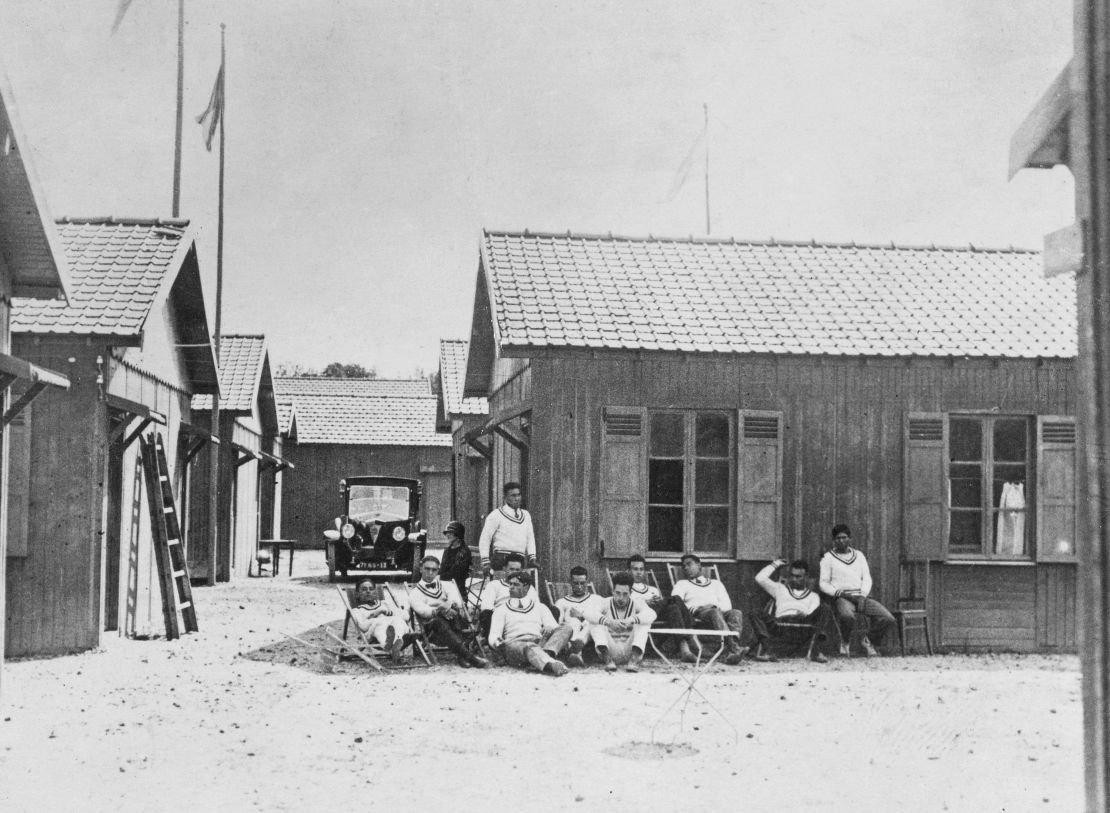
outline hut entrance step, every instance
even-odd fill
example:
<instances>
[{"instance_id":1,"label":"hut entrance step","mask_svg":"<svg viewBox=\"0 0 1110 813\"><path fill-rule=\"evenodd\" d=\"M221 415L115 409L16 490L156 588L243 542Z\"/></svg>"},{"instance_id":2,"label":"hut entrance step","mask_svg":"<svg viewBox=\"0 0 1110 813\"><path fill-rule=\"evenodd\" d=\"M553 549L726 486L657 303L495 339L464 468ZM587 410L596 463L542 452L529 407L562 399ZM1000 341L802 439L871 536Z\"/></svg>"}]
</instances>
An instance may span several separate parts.
<instances>
[{"instance_id":1,"label":"hut entrance step","mask_svg":"<svg viewBox=\"0 0 1110 813\"><path fill-rule=\"evenodd\" d=\"M161 590L163 614L167 640L180 638L182 623L186 632L198 632L197 619L192 597L187 564L168 468L163 440L159 432L151 431L147 437L140 437L141 452L146 485L153 540Z\"/></svg>"}]
</instances>

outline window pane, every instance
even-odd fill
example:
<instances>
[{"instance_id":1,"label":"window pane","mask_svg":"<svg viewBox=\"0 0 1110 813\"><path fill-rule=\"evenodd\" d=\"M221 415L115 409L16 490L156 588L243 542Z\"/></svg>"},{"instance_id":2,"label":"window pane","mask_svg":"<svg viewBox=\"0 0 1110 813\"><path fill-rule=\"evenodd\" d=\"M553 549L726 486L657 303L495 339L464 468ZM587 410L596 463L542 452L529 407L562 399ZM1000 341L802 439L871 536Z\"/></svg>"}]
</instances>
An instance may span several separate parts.
<instances>
[{"instance_id":1,"label":"window pane","mask_svg":"<svg viewBox=\"0 0 1110 813\"><path fill-rule=\"evenodd\" d=\"M684 416L680 413L656 413L651 416L651 437L650 456L681 457L684 452Z\"/></svg>"},{"instance_id":2,"label":"window pane","mask_svg":"<svg viewBox=\"0 0 1110 813\"><path fill-rule=\"evenodd\" d=\"M949 425L949 439L950 459L956 461L975 461L982 459L982 425L980 419L958 418L950 418Z\"/></svg>"},{"instance_id":3,"label":"window pane","mask_svg":"<svg viewBox=\"0 0 1110 813\"><path fill-rule=\"evenodd\" d=\"M682 460L654 460L649 460L649 495L648 502L652 504L660 504L683 505L683 475L684 465Z\"/></svg>"},{"instance_id":4,"label":"window pane","mask_svg":"<svg viewBox=\"0 0 1110 813\"><path fill-rule=\"evenodd\" d=\"M714 460L698 459L696 463L695 478L695 500L697 504L709 504L726 505L730 504L729 493L729 472L730 466L728 460Z\"/></svg>"},{"instance_id":5,"label":"window pane","mask_svg":"<svg viewBox=\"0 0 1110 813\"><path fill-rule=\"evenodd\" d=\"M949 545L950 551L978 553L982 553L982 520L981 511L958 511L952 510L950 517L950 528Z\"/></svg>"},{"instance_id":6,"label":"window pane","mask_svg":"<svg viewBox=\"0 0 1110 813\"><path fill-rule=\"evenodd\" d=\"M1025 537L1026 513L1022 511L1012 511L1008 510L996 512L993 518L994 529L994 554L1009 556L1024 556L1026 552L1025 547Z\"/></svg>"},{"instance_id":7,"label":"window pane","mask_svg":"<svg viewBox=\"0 0 1110 813\"><path fill-rule=\"evenodd\" d=\"M982 506L982 480L979 474L979 466L966 466L959 466L961 477L953 476L958 472L953 471L950 481L951 504L953 507L978 508ZM958 467L952 466L954 471Z\"/></svg>"},{"instance_id":8,"label":"window pane","mask_svg":"<svg viewBox=\"0 0 1110 813\"><path fill-rule=\"evenodd\" d=\"M992 501L991 506L997 508L1025 508L1025 478L1026 470L1024 464L995 464L994 471ZM1004 496L1006 501L1005 505L1001 504Z\"/></svg>"},{"instance_id":9,"label":"window pane","mask_svg":"<svg viewBox=\"0 0 1110 813\"><path fill-rule=\"evenodd\" d=\"M696 455L700 457L729 457L729 418L725 415L706 413L699 413L696 418Z\"/></svg>"},{"instance_id":10,"label":"window pane","mask_svg":"<svg viewBox=\"0 0 1110 813\"><path fill-rule=\"evenodd\" d=\"M1023 419L1017 418L997 419L993 428L994 451L994 461L1020 461L1024 462L1027 458L1027 422Z\"/></svg>"},{"instance_id":11,"label":"window pane","mask_svg":"<svg viewBox=\"0 0 1110 813\"><path fill-rule=\"evenodd\" d=\"M679 552L683 551L683 510L679 507L648 507L648 546L651 551Z\"/></svg>"},{"instance_id":12,"label":"window pane","mask_svg":"<svg viewBox=\"0 0 1110 813\"><path fill-rule=\"evenodd\" d=\"M694 550L701 552L727 552L729 548L729 510L725 508L698 508L695 512L695 533Z\"/></svg>"}]
</instances>

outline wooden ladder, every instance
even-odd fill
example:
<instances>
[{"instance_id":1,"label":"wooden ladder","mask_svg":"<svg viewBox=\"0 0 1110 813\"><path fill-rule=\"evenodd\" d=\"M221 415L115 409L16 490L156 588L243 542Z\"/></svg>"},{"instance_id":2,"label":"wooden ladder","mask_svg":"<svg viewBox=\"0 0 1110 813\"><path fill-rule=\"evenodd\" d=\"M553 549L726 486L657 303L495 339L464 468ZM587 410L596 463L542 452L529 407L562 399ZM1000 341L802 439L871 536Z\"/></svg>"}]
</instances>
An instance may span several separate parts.
<instances>
[{"instance_id":1,"label":"wooden ladder","mask_svg":"<svg viewBox=\"0 0 1110 813\"><path fill-rule=\"evenodd\" d=\"M179 612L186 632L197 632L198 628L186 561L163 442L160 433L152 431L147 438L139 437L146 482L153 541L160 581L163 612L167 641L180 637Z\"/></svg>"}]
</instances>

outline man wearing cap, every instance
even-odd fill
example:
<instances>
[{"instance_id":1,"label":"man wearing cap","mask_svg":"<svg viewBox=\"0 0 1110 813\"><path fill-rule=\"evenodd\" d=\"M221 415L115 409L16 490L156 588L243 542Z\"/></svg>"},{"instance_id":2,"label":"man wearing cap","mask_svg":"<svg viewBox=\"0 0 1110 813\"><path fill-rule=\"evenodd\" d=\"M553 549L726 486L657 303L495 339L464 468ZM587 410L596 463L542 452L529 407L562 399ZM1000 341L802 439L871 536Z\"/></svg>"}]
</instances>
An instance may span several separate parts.
<instances>
[{"instance_id":1,"label":"man wearing cap","mask_svg":"<svg viewBox=\"0 0 1110 813\"><path fill-rule=\"evenodd\" d=\"M421 579L411 591L410 600L413 612L420 620L432 641L447 648L455 654L460 665L488 668L491 663L472 651L472 641L468 643L467 638L471 630L463 602L453 582L445 582L438 579L439 561L435 556L426 556L421 562Z\"/></svg>"},{"instance_id":2,"label":"man wearing cap","mask_svg":"<svg viewBox=\"0 0 1110 813\"><path fill-rule=\"evenodd\" d=\"M505 557L512 552L525 558L528 567L536 567L536 545L532 521L529 512L522 508L522 493L520 483L508 481L503 488L504 504L486 517L479 541L479 553L483 570L488 574L492 570L501 570L504 566Z\"/></svg>"},{"instance_id":3,"label":"man wearing cap","mask_svg":"<svg viewBox=\"0 0 1110 813\"><path fill-rule=\"evenodd\" d=\"M491 646L502 651L509 665L521 668L531 667L539 671L559 677L567 673L568 667L556 657L569 642L572 632L570 626L557 624L549 608L527 594L532 585L531 575L526 572L511 572L507 577L511 596L495 609L492 617L489 641Z\"/></svg>"},{"instance_id":4,"label":"man wearing cap","mask_svg":"<svg viewBox=\"0 0 1110 813\"><path fill-rule=\"evenodd\" d=\"M454 582L461 596L466 599L466 581L469 575L472 554L465 542L465 526L461 522L453 520L446 525L443 532L449 544L443 552L440 570L440 578L446 580Z\"/></svg>"}]
</instances>

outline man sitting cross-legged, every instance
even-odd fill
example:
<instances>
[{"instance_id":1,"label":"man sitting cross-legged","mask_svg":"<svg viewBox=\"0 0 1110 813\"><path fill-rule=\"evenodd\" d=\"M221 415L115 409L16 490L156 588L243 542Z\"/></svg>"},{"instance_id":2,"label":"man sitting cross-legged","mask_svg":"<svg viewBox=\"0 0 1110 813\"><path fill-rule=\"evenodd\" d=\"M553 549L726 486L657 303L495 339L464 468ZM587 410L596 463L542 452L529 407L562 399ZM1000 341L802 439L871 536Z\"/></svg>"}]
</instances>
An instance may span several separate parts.
<instances>
[{"instance_id":1,"label":"man sitting cross-legged","mask_svg":"<svg viewBox=\"0 0 1110 813\"><path fill-rule=\"evenodd\" d=\"M533 582L529 573L513 572L507 576L510 592L510 598L493 611L489 641L491 646L502 651L509 665L524 668L530 665L537 670L557 676L565 675L569 668L556 657L571 639L572 631L569 625L558 625L550 610L528 594Z\"/></svg>"},{"instance_id":2,"label":"man sitting cross-legged","mask_svg":"<svg viewBox=\"0 0 1110 813\"><path fill-rule=\"evenodd\" d=\"M763 659L771 633L771 629L778 620L815 625L818 644L830 640L829 632L833 622L832 611L808 585L808 562L799 559L791 562L785 583L773 579L774 573L787 565L786 560L780 558L763 568L755 577L756 583L774 599L774 616L768 618L759 613L753 615L752 625L759 643L756 659ZM827 663L827 656L815 648L811 655L812 660L819 663Z\"/></svg>"},{"instance_id":3,"label":"man sitting cross-legged","mask_svg":"<svg viewBox=\"0 0 1110 813\"><path fill-rule=\"evenodd\" d=\"M411 591L410 598L412 609L423 625L429 637L434 643L447 648L456 655L460 665L488 668L490 663L472 650L464 637L471 631L463 602L453 582L443 582L438 578L439 560L433 556L426 556L421 562L421 579Z\"/></svg>"},{"instance_id":4,"label":"man sitting cross-legged","mask_svg":"<svg viewBox=\"0 0 1110 813\"><path fill-rule=\"evenodd\" d=\"M583 566L574 566L570 572L570 593L558 599L555 603L555 607L559 614L559 622L570 626L573 632L569 645L570 651L566 661L569 666L584 666L582 651L591 640L591 623L597 619L605 600L588 589L588 571Z\"/></svg>"},{"instance_id":5,"label":"man sitting cross-legged","mask_svg":"<svg viewBox=\"0 0 1110 813\"><path fill-rule=\"evenodd\" d=\"M633 577L630 573L617 573L612 577L613 595L608 601L604 601L596 623L592 630L592 635L598 655L604 662L606 671L615 671L619 665L626 665L627 671L638 672L644 653L650 627L657 615L644 603L632 595Z\"/></svg>"},{"instance_id":6,"label":"man sitting cross-legged","mask_svg":"<svg viewBox=\"0 0 1110 813\"><path fill-rule=\"evenodd\" d=\"M479 624L482 635L488 638L493 611L509 599L510 592L508 580L510 575L521 572L524 566L524 557L516 554L509 554L506 558L504 565L504 576L500 579L490 579L482 589L479 606ZM529 590L529 597L539 603L539 598L534 586Z\"/></svg>"},{"instance_id":7,"label":"man sitting cross-legged","mask_svg":"<svg viewBox=\"0 0 1110 813\"><path fill-rule=\"evenodd\" d=\"M404 636L410 631L398 607L391 602L380 599L374 581L365 578L356 585L356 604L351 609L351 617L360 630L388 651L393 661L399 661L405 643Z\"/></svg>"},{"instance_id":8,"label":"man sitting cross-legged","mask_svg":"<svg viewBox=\"0 0 1110 813\"><path fill-rule=\"evenodd\" d=\"M742 612L732 608L731 601L722 583L702 574L701 559L693 554L687 554L680 559L685 578L675 583L671 596L681 600L681 604L674 603L666 607L668 626L690 628L692 620L710 629L742 632L743 624ZM724 663L731 665L740 663L747 648L741 647L738 637L727 637L724 644L727 653L723 659ZM680 657L687 662L697 660L691 650L691 641L685 639L680 642Z\"/></svg>"}]
</instances>

